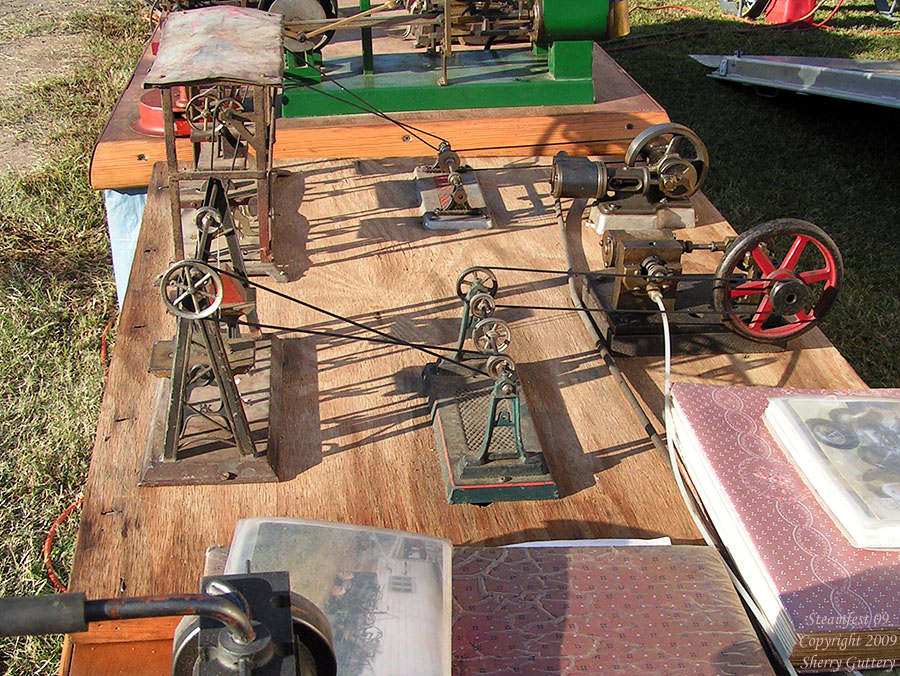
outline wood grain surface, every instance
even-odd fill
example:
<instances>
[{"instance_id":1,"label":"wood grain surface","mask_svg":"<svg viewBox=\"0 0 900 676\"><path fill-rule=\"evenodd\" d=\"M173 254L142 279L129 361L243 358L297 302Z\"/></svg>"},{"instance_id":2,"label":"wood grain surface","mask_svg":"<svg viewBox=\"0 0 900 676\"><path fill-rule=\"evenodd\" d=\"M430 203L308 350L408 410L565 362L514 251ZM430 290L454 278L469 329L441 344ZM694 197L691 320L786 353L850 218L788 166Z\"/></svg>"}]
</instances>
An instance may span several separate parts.
<instances>
[{"instance_id":1,"label":"wood grain surface","mask_svg":"<svg viewBox=\"0 0 900 676\"><path fill-rule=\"evenodd\" d=\"M271 404L277 407L280 484L138 488L137 481L153 396L153 379L147 371L152 341L171 337L174 321L165 315L154 280L172 257L163 166L156 166L116 342L91 465L70 588L93 597L195 591L208 545L227 544L238 518L257 516L305 517L400 529L444 537L459 545L496 545L537 539L670 536L677 544L700 541L672 480L592 346L580 319L570 310L541 311L499 307L496 316L511 323L513 338L509 353L516 362L536 428L562 496L560 500L471 506L447 505L425 399L417 392L421 369L431 358L412 349L362 343L351 339L366 332L261 290L257 293L261 322L341 333L340 339L270 330L283 373ZM421 228L411 177L415 161L309 160L276 182L275 251L290 281L285 284L254 278L265 286L409 341L449 346L455 341L461 306L454 289L458 272L470 265L500 265L565 270L565 261L548 191L548 158L472 159L479 177L498 226L490 231L438 233ZM866 387L817 328L784 353L673 358L673 381L807 387ZM565 276L499 271L499 304L568 307ZM662 358L622 358L618 362L648 413L659 423L662 401ZM577 269L599 266L598 236L580 226L577 213L569 229ZM688 233L696 242L722 238L732 230L704 197L695 198L702 226ZM718 255L699 251L685 257L685 272L714 270ZM76 644L71 674L83 653Z\"/></svg>"},{"instance_id":2,"label":"wood grain surface","mask_svg":"<svg viewBox=\"0 0 900 676\"><path fill-rule=\"evenodd\" d=\"M448 140L455 149L486 148L480 154L505 156L552 155L563 149L574 154L623 155L630 140L649 126L669 121L664 109L600 48L594 47L595 104L579 105L458 110L391 114L394 118ZM370 114L278 119L273 157L281 159L351 157L356 158L409 157L430 152L429 148L398 126ZM149 45L136 66L132 80L121 96L94 150L89 173L93 189L109 189L147 186L154 163L165 160L164 139L144 135L132 130L131 124L138 115L138 102L143 90L143 80L154 59ZM375 42L377 53L410 51L410 42L384 36ZM350 54L359 46L350 41L340 41L327 47L326 56ZM190 142L184 138L177 140L178 155L185 160L190 159Z\"/></svg>"}]
</instances>

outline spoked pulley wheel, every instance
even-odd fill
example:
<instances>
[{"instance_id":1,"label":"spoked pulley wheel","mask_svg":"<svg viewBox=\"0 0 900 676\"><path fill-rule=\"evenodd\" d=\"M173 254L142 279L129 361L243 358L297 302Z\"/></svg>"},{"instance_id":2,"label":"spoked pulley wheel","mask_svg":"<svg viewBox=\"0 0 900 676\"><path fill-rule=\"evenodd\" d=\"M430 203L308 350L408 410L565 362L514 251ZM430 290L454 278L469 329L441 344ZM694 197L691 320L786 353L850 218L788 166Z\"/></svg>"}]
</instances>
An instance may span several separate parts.
<instances>
[{"instance_id":1,"label":"spoked pulley wheel","mask_svg":"<svg viewBox=\"0 0 900 676\"><path fill-rule=\"evenodd\" d=\"M494 318L488 318L480 321L472 329L472 339L479 352L488 355L500 354L508 348L511 342L511 330L508 324L502 320Z\"/></svg>"},{"instance_id":2,"label":"spoked pulley wheel","mask_svg":"<svg viewBox=\"0 0 900 676\"><path fill-rule=\"evenodd\" d=\"M186 117L190 127L196 131L203 132L213 132L216 126L215 110L219 101L217 88L209 88L196 94L188 101L185 112Z\"/></svg>"},{"instance_id":3,"label":"spoked pulley wheel","mask_svg":"<svg viewBox=\"0 0 900 676\"><path fill-rule=\"evenodd\" d=\"M830 309L837 295L843 276L843 265L841 255L833 240L820 228L809 222L797 219L778 219L758 226L740 235L726 251L716 273L713 292L713 303L727 325L740 335L760 342L780 342L800 335L811 329Z\"/></svg>"},{"instance_id":4,"label":"spoked pulley wheel","mask_svg":"<svg viewBox=\"0 0 900 676\"><path fill-rule=\"evenodd\" d=\"M700 189L707 177L709 168L709 156L705 145L695 132L684 125L673 123L664 123L649 127L637 135L628 146L625 157L625 165L634 167L642 159L658 176L660 191L668 197L675 199L685 199Z\"/></svg>"},{"instance_id":5,"label":"spoked pulley wheel","mask_svg":"<svg viewBox=\"0 0 900 676\"><path fill-rule=\"evenodd\" d=\"M486 362L486 370L494 379L498 380L502 378L505 372L511 374L515 374L516 369L514 363L511 358L505 355L491 355Z\"/></svg>"},{"instance_id":6,"label":"spoked pulley wheel","mask_svg":"<svg viewBox=\"0 0 900 676\"><path fill-rule=\"evenodd\" d=\"M481 266L474 266L466 269L460 274L457 280L456 288L458 295L461 299L465 300L470 289L477 283L484 288L490 296L495 297L498 289L498 281L495 274L489 269Z\"/></svg>"},{"instance_id":7,"label":"spoked pulley wheel","mask_svg":"<svg viewBox=\"0 0 900 676\"><path fill-rule=\"evenodd\" d=\"M196 260L183 260L172 265L164 274L161 280L160 289L164 306L173 315L186 319L202 319L215 313L221 304L224 293L222 279L216 271L202 261Z\"/></svg>"},{"instance_id":8,"label":"spoked pulley wheel","mask_svg":"<svg viewBox=\"0 0 900 676\"><path fill-rule=\"evenodd\" d=\"M215 207L204 206L197 209L194 218L196 224L199 231L211 237L218 235L223 226L222 214Z\"/></svg>"},{"instance_id":9,"label":"spoked pulley wheel","mask_svg":"<svg viewBox=\"0 0 900 676\"><path fill-rule=\"evenodd\" d=\"M478 293L473 295L470 301L470 309L473 316L480 319L486 318L494 312L496 308L496 303L493 297L487 293Z\"/></svg>"}]
</instances>

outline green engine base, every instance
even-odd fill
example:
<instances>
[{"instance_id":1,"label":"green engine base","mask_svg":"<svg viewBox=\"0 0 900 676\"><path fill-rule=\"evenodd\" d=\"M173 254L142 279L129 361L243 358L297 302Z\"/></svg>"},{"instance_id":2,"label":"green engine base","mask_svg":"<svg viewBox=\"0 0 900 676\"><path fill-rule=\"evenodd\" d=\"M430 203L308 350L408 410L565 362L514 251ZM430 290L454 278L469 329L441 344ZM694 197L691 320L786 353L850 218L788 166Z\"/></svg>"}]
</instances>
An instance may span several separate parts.
<instances>
[{"instance_id":1,"label":"green engine base","mask_svg":"<svg viewBox=\"0 0 900 676\"><path fill-rule=\"evenodd\" d=\"M481 504L503 501L558 499L558 488L550 474L524 397L520 397L520 423L526 463L518 457L510 427L496 430L489 449L492 458L484 465L463 467L464 458L476 455L485 434L489 404L494 383L493 379L463 370L451 363L439 362L425 366L423 376L431 405L436 448L445 482L448 501L452 504ZM470 365L484 368L484 360L471 360Z\"/></svg>"},{"instance_id":2,"label":"green engine base","mask_svg":"<svg viewBox=\"0 0 900 676\"><path fill-rule=\"evenodd\" d=\"M376 55L374 61L375 73L364 74L362 56L342 58L308 65L292 53L288 53L282 104L282 117L309 117L366 113L366 105L383 112L417 111L552 105L590 104L594 102L594 87L592 74L593 41L556 41L548 49L503 49L453 52L448 67L449 85L442 86L438 83L442 73L440 56L423 53Z\"/></svg>"}]
</instances>

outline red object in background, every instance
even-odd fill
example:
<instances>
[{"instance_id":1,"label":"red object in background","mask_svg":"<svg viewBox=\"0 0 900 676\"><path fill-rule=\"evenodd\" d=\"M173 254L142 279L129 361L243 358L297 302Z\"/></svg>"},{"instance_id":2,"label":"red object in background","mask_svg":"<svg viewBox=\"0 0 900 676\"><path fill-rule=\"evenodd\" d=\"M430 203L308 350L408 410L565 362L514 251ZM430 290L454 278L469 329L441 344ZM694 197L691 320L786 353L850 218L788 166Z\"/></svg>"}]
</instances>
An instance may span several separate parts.
<instances>
[{"instance_id":1,"label":"red object in background","mask_svg":"<svg viewBox=\"0 0 900 676\"><path fill-rule=\"evenodd\" d=\"M816 0L774 0L767 5L765 20L767 24L778 24L794 22L803 19L803 23L812 23L813 19L812 12L816 4Z\"/></svg>"},{"instance_id":2,"label":"red object in background","mask_svg":"<svg viewBox=\"0 0 900 676\"><path fill-rule=\"evenodd\" d=\"M163 137L164 131L161 96L159 89L150 89L141 95L139 102L139 117L135 118L131 125L132 130L145 135ZM176 115L175 122L175 136L180 137L190 137L190 126L186 119Z\"/></svg>"},{"instance_id":3,"label":"red object in background","mask_svg":"<svg viewBox=\"0 0 900 676\"><path fill-rule=\"evenodd\" d=\"M175 87L175 91L173 103L173 110L176 112L184 112L186 109L189 102L188 87L184 86Z\"/></svg>"}]
</instances>

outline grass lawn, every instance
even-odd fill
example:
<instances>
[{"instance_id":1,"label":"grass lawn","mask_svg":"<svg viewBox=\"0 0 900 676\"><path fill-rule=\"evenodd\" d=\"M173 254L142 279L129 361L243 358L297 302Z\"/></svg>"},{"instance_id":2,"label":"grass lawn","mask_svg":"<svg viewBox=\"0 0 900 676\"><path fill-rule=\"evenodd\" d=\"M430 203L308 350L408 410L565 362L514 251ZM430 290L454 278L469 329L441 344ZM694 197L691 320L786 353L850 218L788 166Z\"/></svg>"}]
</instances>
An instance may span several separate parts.
<instances>
[{"instance_id":1,"label":"grass lawn","mask_svg":"<svg viewBox=\"0 0 900 676\"><path fill-rule=\"evenodd\" d=\"M66 76L33 86L22 101L0 100L0 123L40 123L53 137L53 156L43 168L31 173L0 176L0 429L0 595L51 593L42 563L41 549L49 524L81 493L104 383L98 348L101 331L114 312L115 302L102 198L87 186L89 152L117 96L127 82L146 35L140 4L107 0L60 22L34 21L29 34L75 30L89 34L90 57ZM900 201L892 196L896 178L893 135L900 126L898 111L820 98L789 95L765 99L750 89L706 78L708 69L687 58L690 53L792 54L900 60L900 36L867 34L895 26L878 18L870 1L850 0L830 23L837 30L775 31L725 18L714 0L683 0L701 15L676 10L650 11L632 3L632 36L606 45L614 56L669 112L672 119L694 128L710 148L712 168L705 192L739 231L781 215L812 219L834 236L844 255L846 277L842 294L822 328L871 386L900 386L898 294L892 290L890 256L900 248ZM55 674L61 638L0 640L0 675ZM74 543L77 512L57 535L54 559L64 581Z\"/></svg>"},{"instance_id":2,"label":"grass lawn","mask_svg":"<svg viewBox=\"0 0 900 676\"><path fill-rule=\"evenodd\" d=\"M878 17L871 1L850 0L829 23L837 30L774 31L758 26L749 26L723 16L712 0L686 0L685 5L703 11L702 16L676 10L649 11L637 8L632 14L632 36L605 45L615 59L668 111L671 119L693 128L709 148L711 168L704 192L739 232L776 217L795 217L812 221L830 233L842 252L845 266L844 286L834 308L820 326L870 386L900 386L900 294L892 288L893 252L900 249L900 203L891 186L896 184L893 134L900 128L900 111L828 98L781 93L774 98L761 97L753 88L708 78L709 69L689 58L689 54L793 55L900 60L900 34L867 34L873 31L900 30L900 25ZM689 33L697 33L691 37L668 40ZM820 21L828 14L823 9L817 16ZM630 2L631 8L648 5Z\"/></svg>"},{"instance_id":3,"label":"grass lawn","mask_svg":"<svg viewBox=\"0 0 900 676\"><path fill-rule=\"evenodd\" d=\"M26 119L48 131L53 157L37 171L0 176L0 450L0 595L27 595L53 592L42 563L42 545L51 522L80 495L86 475L103 388L103 372L99 356L100 336L116 305L102 196L89 188L87 171L90 151L120 91L126 86L145 38L146 23L140 19L140 3L100 3L88 12L73 12L60 22L45 21L32 31L86 33L92 57L63 76L33 85L19 101L3 100L0 121L11 125ZM0 639L0 672L17 676L55 674L59 660L61 637ZM77 512L58 532L53 559L64 582L72 554L77 523Z\"/></svg>"}]
</instances>

